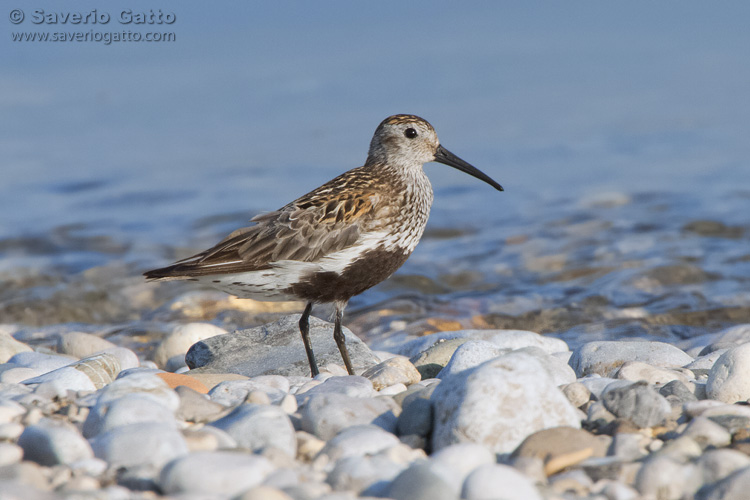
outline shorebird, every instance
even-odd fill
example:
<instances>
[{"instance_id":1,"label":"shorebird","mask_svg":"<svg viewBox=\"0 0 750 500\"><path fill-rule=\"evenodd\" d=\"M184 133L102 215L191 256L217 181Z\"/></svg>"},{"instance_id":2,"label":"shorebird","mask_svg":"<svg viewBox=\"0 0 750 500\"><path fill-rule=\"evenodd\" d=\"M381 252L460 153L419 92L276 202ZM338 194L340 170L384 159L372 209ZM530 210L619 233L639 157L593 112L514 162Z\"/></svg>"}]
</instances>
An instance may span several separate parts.
<instances>
[{"instance_id":1,"label":"shorebird","mask_svg":"<svg viewBox=\"0 0 750 500\"><path fill-rule=\"evenodd\" d=\"M502 192L502 186L479 170L450 152L441 145L433 127L419 116L401 114L388 117L376 128L364 166L350 170L275 211L251 218L254 225L236 230L215 246L167 267L143 273L150 281L191 280L206 284L239 297L267 301L302 300L308 302L298 323L313 377L319 373L309 335L309 318L313 304L333 303L335 307L333 335L349 375L354 374L341 326L344 310L350 298L361 293L389 277L405 262L418 243L426 226L433 197L431 185L423 169L425 163L434 161L450 166L482 180Z\"/></svg>"}]
</instances>

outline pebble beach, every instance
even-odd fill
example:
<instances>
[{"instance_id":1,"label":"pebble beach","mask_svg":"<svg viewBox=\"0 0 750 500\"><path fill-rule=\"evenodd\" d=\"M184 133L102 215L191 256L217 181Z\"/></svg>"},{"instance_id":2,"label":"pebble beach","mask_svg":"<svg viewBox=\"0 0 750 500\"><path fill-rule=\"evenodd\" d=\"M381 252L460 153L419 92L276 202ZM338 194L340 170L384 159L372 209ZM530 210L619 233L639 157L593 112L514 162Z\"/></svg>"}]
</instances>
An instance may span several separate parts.
<instances>
[{"instance_id":1,"label":"pebble beach","mask_svg":"<svg viewBox=\"0 0 750 500\"><path fill-rule=\"evenodd\" d=\"M331 336L332 324L314 317L311 334L323 372L311 379L296 323L299 315L281 313L276 321L234 333L205 322L182 323L165 334L145 356L94 334L74 331L44 333L48 347L32 349L25 339L41 342L40 334L5 326L0 333L0 490L3 499L196 499L341 500L354 498L508 500L744 499L750 475L750 325L740 325L673 345L657 341L591 341L571 350L564 340L528 331L491 329L446 331L408 338L384 351L374 351L347 330L347 341L358 376L347 376Z\"/></svg>"}]
</instances>

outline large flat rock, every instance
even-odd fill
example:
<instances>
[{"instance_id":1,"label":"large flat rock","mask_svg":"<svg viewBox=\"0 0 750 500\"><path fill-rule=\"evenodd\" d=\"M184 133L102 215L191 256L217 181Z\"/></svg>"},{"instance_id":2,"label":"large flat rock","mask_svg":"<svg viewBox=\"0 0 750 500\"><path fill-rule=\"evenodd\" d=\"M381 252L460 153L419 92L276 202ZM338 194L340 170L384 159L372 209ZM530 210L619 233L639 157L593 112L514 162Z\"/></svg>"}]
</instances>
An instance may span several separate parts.
<instances>
[{"instance_id":1,"label":"large flat rock","mask_svg":"<svg viewBox=\"0 0 750 500\"><path fill-rule=\"evenodd\" d=\"M275 322L249 329L241 330L208 338L195 343L186 353L186 364L197 373L235 373L250 377L272 374L287 376L310 376L310 369L298 325L300 315L289 315ZM343 365L340 353L333 337L333 324L310 316L310 337L318 365L321 369L330 364ZM348 328L343 328L346 339L346 343L354 369L359 373L379 362L370 349L355 335Z\"/></svg>"}]
</instances>

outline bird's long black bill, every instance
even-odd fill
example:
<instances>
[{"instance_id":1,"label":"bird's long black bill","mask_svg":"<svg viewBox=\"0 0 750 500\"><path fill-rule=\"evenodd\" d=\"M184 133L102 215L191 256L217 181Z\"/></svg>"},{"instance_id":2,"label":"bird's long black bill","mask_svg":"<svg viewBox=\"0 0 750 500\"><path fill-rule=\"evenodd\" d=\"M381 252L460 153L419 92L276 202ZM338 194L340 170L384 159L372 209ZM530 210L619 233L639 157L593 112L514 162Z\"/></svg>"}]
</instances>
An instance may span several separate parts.
<instances>
[{"instance_id":1,"label":"bird's long black bill","mask_svg":"<svg viewBox=\"0 0 750 500\"><path fill-rule=\"evenodd\" d=\"M496 188L498 191L504 191L503 187L483 172L458 157L440 145L436 151L434 161L453 167L485 182Z\"/></svg>"}]
</instances>

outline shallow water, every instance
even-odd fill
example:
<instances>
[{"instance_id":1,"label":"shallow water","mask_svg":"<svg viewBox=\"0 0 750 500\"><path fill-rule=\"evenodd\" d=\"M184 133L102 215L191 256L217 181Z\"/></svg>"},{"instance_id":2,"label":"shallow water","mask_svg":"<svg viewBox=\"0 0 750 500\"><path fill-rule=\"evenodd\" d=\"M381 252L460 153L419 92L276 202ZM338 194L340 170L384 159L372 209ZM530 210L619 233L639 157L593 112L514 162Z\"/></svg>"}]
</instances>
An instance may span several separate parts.
<instances>
[{"instance_id":1,"label":"shallow water","mask_svg":"<svg viewBox=\"0 0 750 500\"><path fill-rule=\"evenodd\" d=\"M391 279L351 301L346 324L373 343L398 332L420 333L453 328L519 328L560 335L572 344L599 338L654 337L675 341L750 320L750 128L750 69L745 56L747 5L736 1L721 12L687 1L677 19L669 7L643 3L649 14L595 4L540 10L528 4L483 5L470 12L448 5L427 12L414 5L398 15L373 11L359 12L359 22L342 22L355 13L343 4L311 12L302 3L294 16L280 7L235 7L230 21L197 5L173 4L181 22L179 43L171 47L15 46L4 40L2 88L4 178L0 188L0 322L28 341L47 344L50 332L71 329L100 332L144 352L174 321L207 320L231 328L264 322L281 311L271 306L243 304L183 284L144 284L140 273L207 247L257 213L276 208L343 171L360 164L377 121L394 112L417 112L432 122L446 147L497 179L507 190L503 193L442 165L426 165L437 195L427 233L407 264ZM449 36L432 27L451 25ZM409 31L410 37L381 36Z\"/></svg>"}]
</instances>

